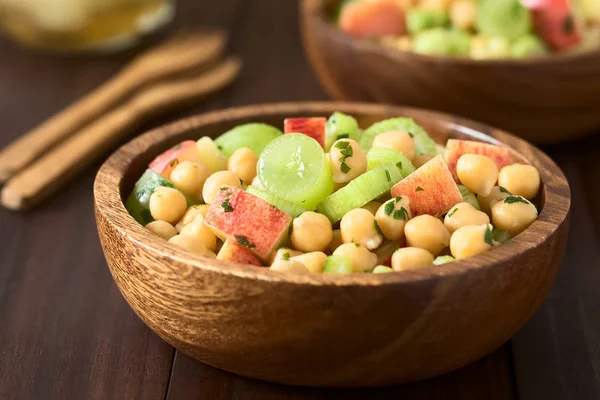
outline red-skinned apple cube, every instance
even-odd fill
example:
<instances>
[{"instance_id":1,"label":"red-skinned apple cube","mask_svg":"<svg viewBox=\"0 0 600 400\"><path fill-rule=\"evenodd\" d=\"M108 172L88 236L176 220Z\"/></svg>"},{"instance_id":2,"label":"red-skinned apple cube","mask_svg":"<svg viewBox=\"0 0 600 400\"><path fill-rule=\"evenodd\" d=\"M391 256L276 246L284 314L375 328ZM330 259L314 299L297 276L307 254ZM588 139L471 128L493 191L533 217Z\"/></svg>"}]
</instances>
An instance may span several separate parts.
<instances>
[{"instance_id":1,"label":"red-skinned apple cube","mask_svg":"<svg viewBox=\"0 0 600 400\"><path fill-rule=\"evenodd\" d=\"M185 141L169 149L158 156L149 164L149 168L159 173L168 180L172 171L178 164L184 161L201 162L200 155L195 141L188 140L190 141Z\"/></svg>"},{"instance_id":2,"label":"red-skinned apple cube","mask_svg":"<svg viewBox=\"0 0 600 400\"><path fill-rule=\"evenodd\" d=\"M301 133L314 139L325 149L325 133L327 121L326 118L320 117L312 117L310 118L289 118L284 120L284 133Z\"/></svg>"},{"instance_id":3,"label":"red-skinned apple cube","mask_svg":"<svg viewBox=\"0 0 600 400\"><path fill-rule=\"evenodd\" d=\"M564 49L582 41L582 32L581 27L573 15L575 15L571 0L543 0L532 3L533 19L536 33L547 43L553 48L557 50Z\"/></svg>"},{"instance_id":4,"label":"red-skinned apple cube","mask_svg":"<svg viewBox=\"0 0 600 400\"><path fill-rule=\"evenodd\" d=\"M392 187L391 192L392 196L407 196L410 200L410 206L413 216L425 214L436 216L440 216L444 214L448 211L456 204L462 201L462 196L448 168L441 155L438 155Z\"/></svg>"},{"instance_id":5,"label":"red-skinned apple cube","mask_svg":"<svg viewBox=\"0 0 600 400\"><path fill-rule=\"evenodd\" d=\"M354 37L370 37L393 36L400 36L406 33L405 15L397 0L373 0L369 1L359 1L351 3L344 7L339 18L339 26L342 31Z\"/></svg>"},{"instance_id":6,"label":"red-skinned apple cube","mask_svg":"<svg viewBox=\"0 0 600 400\"><path fill-rule=\"evenodd\" d=\"M247 264L251 265L262 266L260 260L247 248L241 245L233 238L228 238L224 243L217 255L218 260L242 264Z\"/></svg>"},{"instance_id":7,"label":"red-skinned apple cube","mask_svg":"<svg viewBox=\"0 0 600 400\"><path fill-rule=\"evenodd\" d=\"M230 186L223 186L209 208L205 220L205 224L210 227L219 238L232 238L239 244L249 249L262 261L268 260L270 256L287 237L292 218L287 214L264 200L240 189Z\"/></svg>"},{"instance_id":8,"label":"red-skinned apple cube","mask_svg":"<svg viewBox=\"0 0 600 400\"><path fill-rule=\"evenodd\" d=\"M512 156L508 149L490 144L480 142L463 140L449 139L447 145L446 155L448 168L451 172L453 177L456 182L461 183L456 172L456 166L459 158L465 154L475 154L487 156L493 160L497 166L499 171L504 166L513 164Z\"/></svg>"}]
</instances>

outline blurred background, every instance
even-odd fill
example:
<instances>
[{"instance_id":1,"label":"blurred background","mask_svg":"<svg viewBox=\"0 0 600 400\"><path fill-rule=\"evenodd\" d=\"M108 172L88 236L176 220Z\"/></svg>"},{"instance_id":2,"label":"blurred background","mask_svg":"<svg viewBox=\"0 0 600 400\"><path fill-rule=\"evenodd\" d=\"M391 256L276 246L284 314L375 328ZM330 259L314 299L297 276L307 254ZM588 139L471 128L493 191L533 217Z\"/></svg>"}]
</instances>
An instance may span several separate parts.
<instances>
[{"instance_id":1,"label":"blurred background","mask_svg":"<svg viewBox=\"0 0 600 400\"><path fill-rule=\"evenodd\" d=\"M571 236L556 284L539 312L511 342L482 360L445 376L404 386L371 390L339 391L285 387L252 381L200 364L164 343L135 316L114 285L99 245L94 218L92 184L103 155L74 180L31 212L0 211L0 398L215 398L406 398L501 399L600 399L600 318L600 213L595 200L600 197L598 154L600 150L600 127L595 128L585 138L542 147L560 165L570 182L573 199ZM139 54L181 31L218 28L229 34L225 53L239 55L244 66L234 83L219 92L160 116L148 115L127 137L188 115L240 105L271 102L331 99L312 71L302 46L297 0L0 0L0 22L5 32L0 38L0 149L107 81ZM361 62L337 52L335 57L360 71ZM600 115L599 102L585 109L573 107L587 115ZM590 63L577 67L583 76L600 71ZM537 83L541 91L551 89L557 82L547 79ZM359 72L354 80L368 83L371 78ZM588 81L587 86L600 87L600 81ZM537 74L529 74L525 80L534 81Z\"/></svg>"}]
</instances>

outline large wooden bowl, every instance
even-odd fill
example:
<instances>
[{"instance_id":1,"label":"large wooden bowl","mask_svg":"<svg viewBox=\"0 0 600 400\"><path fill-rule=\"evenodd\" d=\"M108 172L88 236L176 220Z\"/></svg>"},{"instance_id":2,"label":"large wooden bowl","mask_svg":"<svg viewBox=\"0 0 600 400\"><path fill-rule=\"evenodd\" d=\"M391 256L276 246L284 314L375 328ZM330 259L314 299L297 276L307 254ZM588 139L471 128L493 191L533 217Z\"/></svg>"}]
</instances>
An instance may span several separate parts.
<instances>
[{"instance_id":1,"label":"large wooden bowl","mask_svg":"<svg viewBox=\"0 0 600 400\"><path fill-rule=\"evenodd\" d=\"M480 124L437 113L393 106L326 102L322 103L294 103L237 108L189 118L144 134L124 146L111 156L99 171L95 184L95 206L99 235L110 270L125 299L144 322L170 344L205 363L249 377L289 384L344 387L392 384L426 378L461 367L489 353L510 339L537 309L553 281L562 256L567 236L570 191L563 173L544 153L519 138ZM466 138L497 144L501 142L512 148L517 159L527 159L539 169L543 183L541 194L543 206L538 220L516 238L484 254L440 267L383 275L314 275L302 276L273 272L265 268L227 263L194 255L171 245L143 228L126 211L123 201L150 160L165 149L185 139L196 139L204 135L215 136L240 123L257 121L281 125L285 117L327 115L337 110L357 116L362 127L378 120L394 116L411 116L423 125L437 141L444 142L448 138Z\"/></svg>"},{"instance_id":2,"label":"large wooden bowl","mask_svg":"<svg viewBox=\"0 0 600 400\"><path fill-rule=\"evenodd\" d=\"M600 128L600 50L581 55L553 56L531 60L501 60L479 61L466 58L421 55L387 48L371 42L353 39L340 31L325 18L325 9L333 1L323 0L301 0L301 23L305 48L313 68L324 87L334 99L349 101L367 101L415 106L439 110L479 120L507 130L535 143L553 143L577 138Z\"/></svg>"}]
</instances>

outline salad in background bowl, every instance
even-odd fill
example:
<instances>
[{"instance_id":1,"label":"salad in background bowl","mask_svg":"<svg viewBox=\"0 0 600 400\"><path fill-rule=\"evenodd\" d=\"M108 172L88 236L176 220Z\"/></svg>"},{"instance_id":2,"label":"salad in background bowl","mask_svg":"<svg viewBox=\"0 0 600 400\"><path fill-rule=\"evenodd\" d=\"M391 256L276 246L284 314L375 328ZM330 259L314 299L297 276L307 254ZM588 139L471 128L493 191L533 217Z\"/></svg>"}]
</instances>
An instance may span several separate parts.
<instances>
[{"instance_id":1,"label":"salad in background bowl","mask_svg":"<svg viewBox=\"0 0 600 400\"><path fill-rule=\"evenodd\" d=\"M346 0L338 5L334 13L334 19L340 30L354 37L372 39L384 45L403 51L413 51L417 53L469 57L476 59L541 57L557 53L573 53L600 48L600 1L596 0Z\"/></svg>"}]
</instances>

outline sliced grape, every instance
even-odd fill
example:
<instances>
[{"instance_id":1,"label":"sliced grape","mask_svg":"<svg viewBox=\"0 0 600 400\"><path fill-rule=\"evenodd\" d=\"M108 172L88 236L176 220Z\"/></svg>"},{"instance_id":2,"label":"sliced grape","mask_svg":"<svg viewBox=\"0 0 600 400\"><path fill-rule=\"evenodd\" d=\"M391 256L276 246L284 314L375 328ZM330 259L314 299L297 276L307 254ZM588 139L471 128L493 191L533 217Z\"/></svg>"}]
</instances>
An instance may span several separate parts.
<instances>
[{"instance_id":1,"label":"sliced grape","mask_svg":"<svg viewBox=\"0 0 600 400\"><path fill-rule=\"evenodd\" d=\"M282 135L282 131L275 127L267 124L257 123L248 123L236 127L224 133L217 138L215 142L226 156L229 157L238 149L244 147L250 148L257 156L261 153L265 146L274 139Z\"/></svg>"},{"instance_id":2,"label":"sliced grape","mask_svg":"<svg viewBox=\"0 0 600 400\"><path fill-rule=\"evenodd\" d=\"M330 274L349 274L353 272L352 261L348 257L340 255L332 255L327 257L324 266L323 273Z\"/></svg>"},{"instance_id":3,"label":"sliced grape","mask_svg":"<svg viewBox=\"0 0 600 400\"><path fill-rule=\"evenodd\" d=\"M203 137L198 140L196 144L200 155L200 159L203 164L210 169L212 173L227 169L227 158L219 149L216 143L209 137Z\"/></svg>"},{"instance_id":4,"label":"sliced grape","mask_svg":"<svg viewBox=\"0 0 600 400\"><path fill-rule=\"evenodd\" d=\"M481 210L479 203L474 193L468 190L465 186L461 185L457 185L462 196L463 200L463 202L466 202L470 204L478 210Z\"/></svg>"},{"instance_id":5,"label":"sliced grape","mask_svg":"<svg viewBox=\"0 0 600 400\"><path fill-rule=\"evenodd\" d=\"M299 205L309 210L314 210L321 201L333 192L333 181L331 168L327 157L320 144L315 140L303 134L287 134L277 138L267 145L261 154L257 166L257 171L259 179L264 189L278 197Z\"/></svg>"},{"instance_id":6,"label":"sliced grape","mask_svg":"<svg viewBox=\"0 0 600 400\"><path fill-rule=\"evenodd\" d=\"M392 186L401 180L402 176L397 167L393 164L383 164L367 172L353 180L344 187L329 196L318 205L317 210L328 217L332 223L339 221L346 213L354 209L359 208L390 190Z\"/></svg>"},{"instance_id":7,"label":"sliced grape","mask_svg":"<svg viewBox=\"0 0 600 400\"><path fill-rule=\"evenodd\" d=\"M360 131L356 119L351 116L338 112L333 113L327 121L326 130L325 148L328 152L334 142L343 138L349 138L357 141Z\"/></svg>"},{"instance_id":8,"label":"sliced grape","mask_svg":"<svg viewBox=\"0 0 600 400\"><path fill-rule=\"evenodd\" d=\"M504 243L507 241L511 239L511 234L508 232L499 228L495 227L492 229L493 240L498 242L500 243Z\"/></svg>"},{"instance_id":9,"label":"sliced grape","mask_svg":"<svg viewBox=\"0 0 600 400\"><path fill-rule=\"evenodd\" d=\"M308 211L308 210L298 205L282 199L275 196L265 191L259 189L252 186L248 186L246 190L247 192L256 196L266 201L277 208L286 213L294 218L298 216L304 212Z\"/></svg>"},{"instance_id":10,"label":"sliced grape","mask_svg":"<svg viewBox=\"0 0 600 400\"><path fill-rule=\"evenodd\" d=\"M374 147L369 150L367 154L368 170L371 170L382 164L388 163L392 163L397 166L403 178L415 171L415 167L412 163L403 153L390 148Z\"/></svg>"},{"instance_id":11,"label":"sliced grape","mask_svg":"<svg viewBox=\"0 0 600 400\"><path fill-rule=\"evenodd\" d=\"M525 8L519 0L483 0L479 2L479 7L477 15L476 25L480 33L485 36L490 37L500 36L512 41L532 31L532 18L531 11Z\"/></svg>"},{"instance_id":12,"label":"sliced grape","mask_svg":"<svg viewBox=\"0 0 600 400\"><path fill-rule=\"evenodd\" d=\"M451 256L447 255L443 256L439 256L435 259L433 263L436 265L440 265L451 262L455 261L455 258Z\"/></svg>"},{"instance_id":13,"label":"sliced grape","mask_svg":"<svg viewBox=\"0 0 600 400\"><path fill-rule=\"evenodd\" d=\"M360 138L359 143L365 152L371 149L375 136L382 133L395 130L402 130L407 131L413 136L415 143L415 155L418 156L426 154L437 154L435 142L430 138L426 131L411 118L405 118L399 117L385 120L375 123L363 132Z\"/></svg>"},{"instance_id":14,"label":"sliced grape","mask_svg":"<svg viewBox=\"0 0 600 400\"><path fill-rule=\"evenodd\" d=\"M388 273L393 272L395 271L391 268L387 266L382 265L378 265L373 269L372 273L376 274L383 273Z\"/></svg>"}]
</instances>

